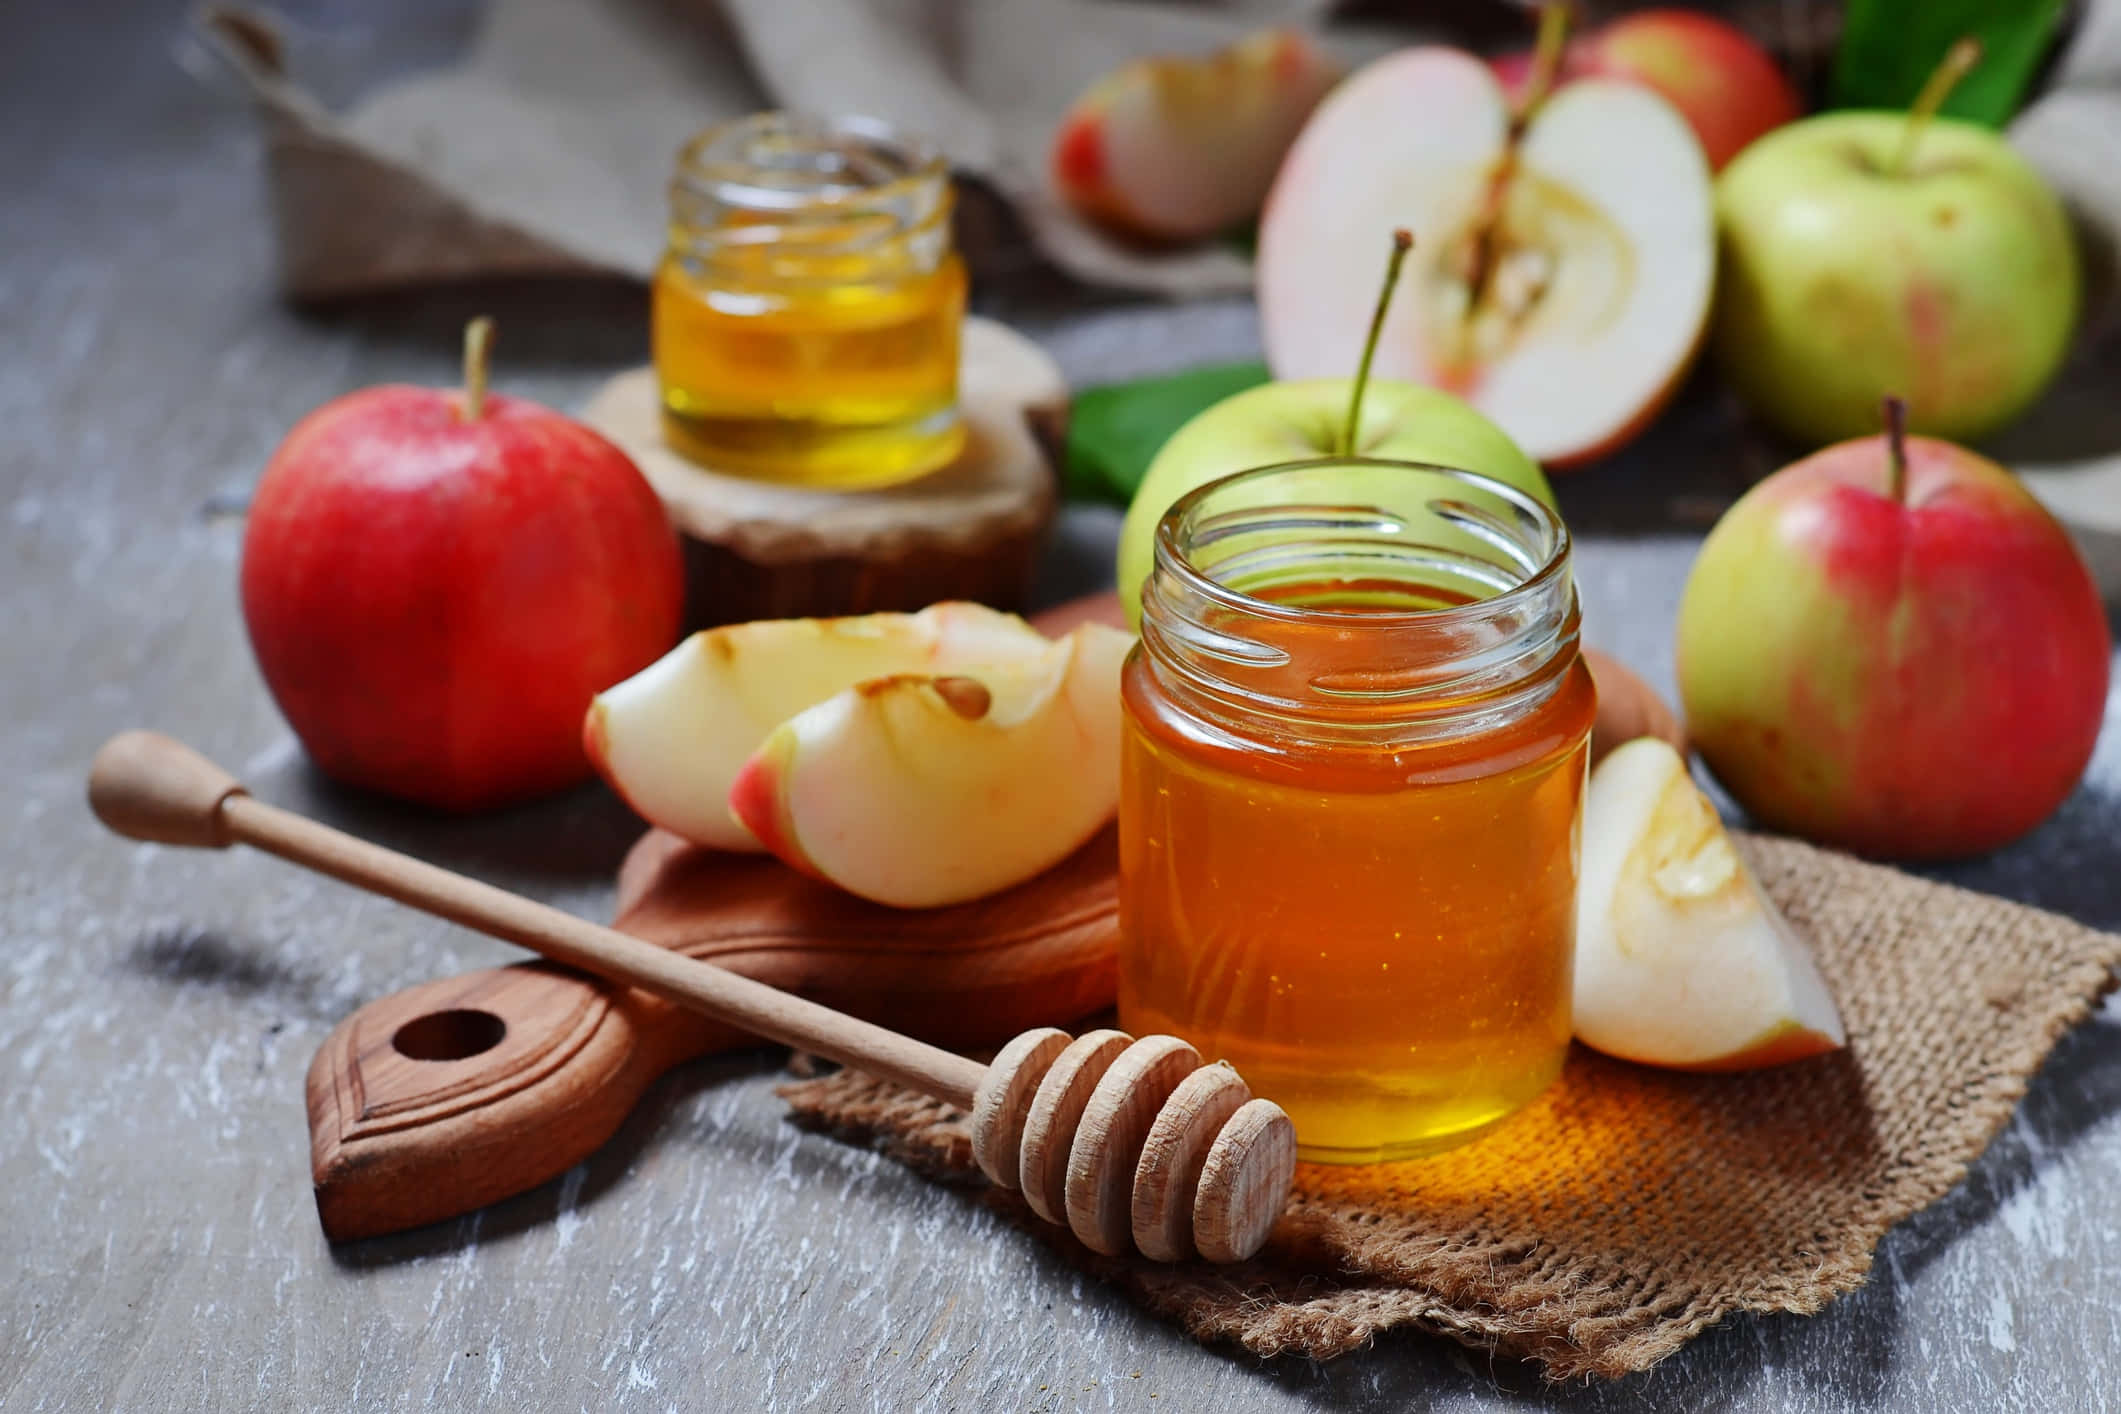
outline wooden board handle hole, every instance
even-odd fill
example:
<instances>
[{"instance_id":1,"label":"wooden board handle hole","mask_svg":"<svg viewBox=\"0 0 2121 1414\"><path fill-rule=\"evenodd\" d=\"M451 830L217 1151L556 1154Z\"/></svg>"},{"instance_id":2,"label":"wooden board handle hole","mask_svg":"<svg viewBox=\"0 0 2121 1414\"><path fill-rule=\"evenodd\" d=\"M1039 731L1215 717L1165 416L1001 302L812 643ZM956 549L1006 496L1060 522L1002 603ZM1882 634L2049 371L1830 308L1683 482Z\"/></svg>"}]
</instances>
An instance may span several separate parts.
<instances>
[{"instance_id":1,"label":"wooden board handle hole","mask_svg":"<svg viewBox=\"0 0 2121 1414\"><path fill-rule=\"evenodd\" d=\"M453 1009L423 1015L405 1023L393 1034L392 1045L402 1056L419 1061L458 1061L481 1054L500 1044L507 1034L506 1021L491 1012L473 1009Z\"/></svg>"}]
</instances>

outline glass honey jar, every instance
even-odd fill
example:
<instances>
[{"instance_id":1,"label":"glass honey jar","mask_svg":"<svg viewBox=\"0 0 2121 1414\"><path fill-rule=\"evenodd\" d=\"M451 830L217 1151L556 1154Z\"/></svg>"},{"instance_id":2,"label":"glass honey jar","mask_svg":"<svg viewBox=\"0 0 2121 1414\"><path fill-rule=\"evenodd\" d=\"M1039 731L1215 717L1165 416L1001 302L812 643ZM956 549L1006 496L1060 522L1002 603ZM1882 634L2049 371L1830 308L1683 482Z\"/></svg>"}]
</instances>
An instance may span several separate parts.
<instances>
[{"instance_id":1,"label":"glass honey jar","mask_svg":"<svg viewBox=\"0 0 2121 1414\"><path fill-rule=\"evenodd\" d=\"M1173 1033L1231 1065L1292 1115L1305 1160L1370 1163L1412 1157L1462 1142L1526 1104L1558 1075L1569 1043L1579 818L1596 697L1578 653L1578 612L1565 529L1540 501L1493 479L1438 467L1347 458L1258 468L1210 484L1177 501L1160 524L1137 647L1123 674L1120 1024L1134 1034Z\"/></svg>"},{"instance_id":2,"label":"glass honey jar","mask_svg":"<svg viewBox=\"0 0 2121 1414\"><path fill-rule=\"evenodd\" d=\"M708 130L682 148L671 184L668 247L652 285L652 338L667 440L684 455L718 471L818 488L857 489L903 483L944 466L960 452L965 436L957 405L959 342L968 284L952 242L953 186L937 150L874 120L763 113Z\"/></svg>"}]
</instances>

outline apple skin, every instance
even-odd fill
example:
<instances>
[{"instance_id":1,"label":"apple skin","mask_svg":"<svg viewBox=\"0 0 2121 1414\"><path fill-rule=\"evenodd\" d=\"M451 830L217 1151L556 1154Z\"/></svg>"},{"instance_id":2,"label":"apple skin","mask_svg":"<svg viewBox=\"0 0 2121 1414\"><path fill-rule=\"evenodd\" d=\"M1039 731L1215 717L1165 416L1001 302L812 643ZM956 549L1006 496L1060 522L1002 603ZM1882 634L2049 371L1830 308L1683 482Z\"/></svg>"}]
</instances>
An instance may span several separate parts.
<instances>
[{"instance_id":1,"label":"apple skin","mask_svg":"<svg viewBox=\"0 0 2121 1414\"><path fill-rule=\"evenodd\" d=\"M683 611L680 547L659 499L626 455L590 428L529 401L489 394L478 420L466 420L456 392L397 385L366 389L326 404L299 423L272 457L251 504L243 551L240 593L253 650L271 693L316 764L334 780L445 810L470 812L566 787L589 774L581 726L592 695L650 664L676 641Z\"/></svg>"},{"instance_id":2,"label":"apple skin","mask_svg":"<svg viewBox=\"0 0 2121 1414\"><path fill-rule=\"evenodd\" d=\"M1875 427L1879 399L1890 392L1906 398L1909 429L1961 441L1977 439L2010 421L2045 388L2065 356L2078 310L2081 280L2077 253L2063 206L2037 175L1996 133L1954 119L1932 119L1906 177L1882 175L1906 128L1899 113L1836 113L1789 125L1754 144L1718 179L1717 200L1722 259L1712 341L1718 363L1745 400L1775 428L1810 447L1857 436Z\"/></svg>"},{"instance_id":3,"label":"apple skin","mask_svg":"<svg viewBox=\"0 0 2121 1414\"><path fill-rule=\"evenodd\" d=\"M1876 436L1832 446L1764 480L1730 510L1707 539L1686 583L1677 625L1678 671L1689 739L1719 780L1761 825L1873 857L1935 860L1975 854L2018 838L2047 818L2079 781L2095 745L2107 694L2111 643L2097 588L2067 533L2006 470L1962 448L1926 437L1908 439L1905 503L1890 498L1885 440Z\"/></svg>"},{"instance_id":4,"label":"apple skin","mask_svg":"<svg viewBox=\"0 0 2121 1414\"><path fill-rule=\"evenodd\" d=\"M1203 484L1252 467L1330 456L1345 421L1353 379L1321 378L1270 383L1241 391L1200 412L1169 439L1153 461L1127 512L1118 549L1118 589L1130 623L1139 622L1140 592L1152 567L1156 526L1174 501ZM1553 492L1541 470L1500 427L1462 401L1439 390L1405 381L1372 377L1365 394L1356 451L1359 456L1427 463L1480 473L1508 483L1554 507Z\"/></svg>"},{"instance_id":5,"label":"apple skin","mask_svg":"<svg viewBox=\"0 0 2121 1414\"><path fill-rule=\"evenodd\" d=\"M1681 112L1701 143L1712 170L1720 170L1756 138L1802 116L1802 99L1768 53L1739 28L1705 14L1678 8L1638 11L1571 43L1565 52L1560 79L1601 76L1638 82L1663 96ZM1531 54L1523 52L1498 57L1492 65L1513 100L1519 97L1531 71Z\"/></svg>"}]
</instances>

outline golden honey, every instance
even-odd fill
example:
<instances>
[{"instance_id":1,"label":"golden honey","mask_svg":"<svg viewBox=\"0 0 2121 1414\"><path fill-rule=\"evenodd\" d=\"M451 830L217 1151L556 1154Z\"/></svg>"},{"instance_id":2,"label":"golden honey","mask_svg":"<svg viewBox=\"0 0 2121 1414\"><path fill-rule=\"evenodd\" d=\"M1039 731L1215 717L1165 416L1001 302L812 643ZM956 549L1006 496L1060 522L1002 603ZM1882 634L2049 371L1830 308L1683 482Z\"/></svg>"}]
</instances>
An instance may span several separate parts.
<instances>
[{"instance_id":1,"label":"golden honey","mask_svg":"<svg viewBox=\"0 0 2121 1414\"><path fill-rule=\"evenodd\" d=\"M1289 1110L1305 1159L1361 1163L1411 1157L1462 1142L1527 1103L1558 1074L1569 1042L1577 833L1595 695L1576 651L1576 610L1564 531L1544 506L1496 482L1433 468L1336 461L1241 473L1182 500L1165 520L1144 602L1142 643L1126 669L1121 813L1121 1024L1135 1033L1171 1032L1235 1066L1255 1090Z\"/></svg>"},{"instance_id":2,"label":"golden honey","mask_svg":"<svg viewBox=\"0 0 2121 1414\"><path fill-rule=\"evenodd\" d=\"M904 483L955 459L965 438L957 406L959 341L967 294L966 270L951 245L953 191L939 154L868 119L814 120L770 112L704 132L682 151L672 185L669 242L652 287L652 340L668 441L691 459L718 471L820 488L857 489Z\"/></svg>"}]
</instances>

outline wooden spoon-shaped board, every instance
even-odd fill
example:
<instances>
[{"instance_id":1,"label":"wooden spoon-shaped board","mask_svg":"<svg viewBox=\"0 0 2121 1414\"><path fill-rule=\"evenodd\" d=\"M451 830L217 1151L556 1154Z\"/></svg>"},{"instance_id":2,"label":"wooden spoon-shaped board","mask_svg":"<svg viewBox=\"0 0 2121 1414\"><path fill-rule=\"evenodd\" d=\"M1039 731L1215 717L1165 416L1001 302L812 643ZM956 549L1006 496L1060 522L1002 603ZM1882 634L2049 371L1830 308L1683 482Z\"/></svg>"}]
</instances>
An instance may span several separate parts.
<instances>
[{"instance_id":1,"label":"wooden spoon-shaped board","mask_svg":"<svg viewBox=\"0 0 2121 1414\"><path fill-rule=\"evenodd\" d=\"M314 1058L306 1083L315 1193L323 1228L334 1241L377 1235L457 1216L556 1177L609 1139L654 1079L686 1059L750 1044L750 1038L641 991L544 963L526 963L418 985L367 1004L336 1027ZM989 1049L1032 1027L1067 1023L1113 1003L1116 989L1116 839L1109 826L1061 865L1012 891L949 909L899 910L861 900L789 869L771 857L701 850L653 829L631 851L620 872L615 927L942 1046ZM1087 617L1118 622L1116 599L1101 595L1037 617L1039 627L1055 635Z\"/></svg>"},{"instance_id":2,"label":"wooden spoon-shaped board","mask_svg":"<svg viewBox=\"0 0 2121 1414\"><path fill-rule=\"evenodd\" d=\"M525 963L416 986L368 1004L341 1023L321 1046L307 1077L313 1173L320 1218L334 1241L373 1235L451 1218L564 1173L609 1138L652 1081L682 1060L751 1043L744 1035L641 991L542 963ZM1030 1027L1066 1022L1112 1003L1116 984L1115 838L1109 826L1062 865L1008 893L948 909L905 911L872 904L791 871L770 857L701 850L654 830L633 848L621 871L617 928L934 1043L960 1049L991 1047Z\"/></svg>"}]
</instances>

